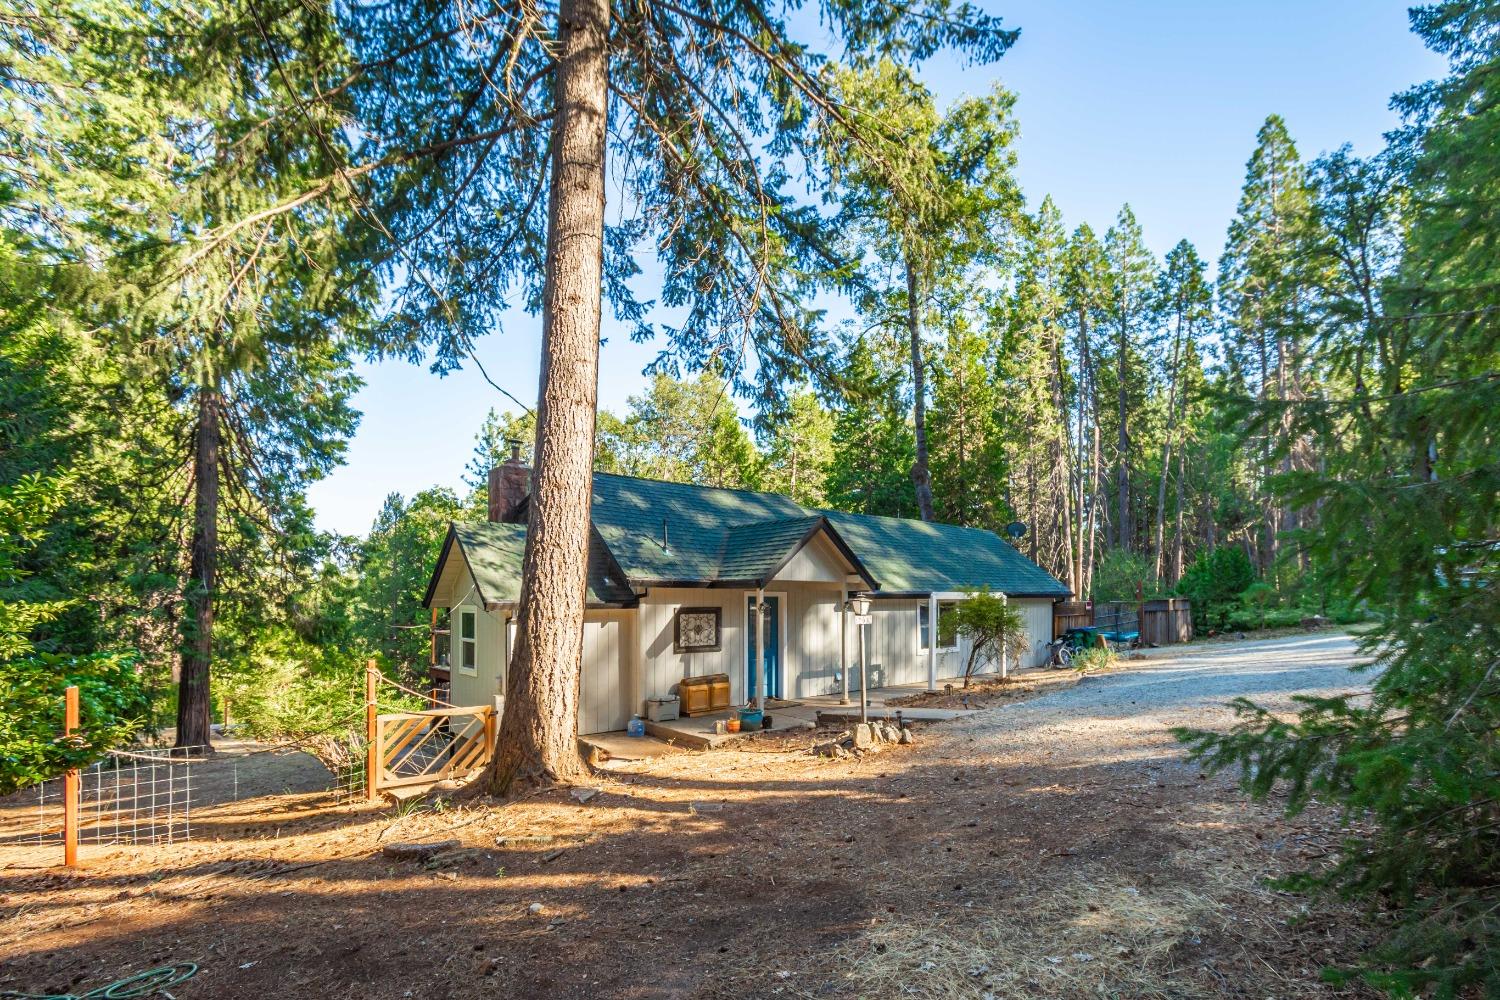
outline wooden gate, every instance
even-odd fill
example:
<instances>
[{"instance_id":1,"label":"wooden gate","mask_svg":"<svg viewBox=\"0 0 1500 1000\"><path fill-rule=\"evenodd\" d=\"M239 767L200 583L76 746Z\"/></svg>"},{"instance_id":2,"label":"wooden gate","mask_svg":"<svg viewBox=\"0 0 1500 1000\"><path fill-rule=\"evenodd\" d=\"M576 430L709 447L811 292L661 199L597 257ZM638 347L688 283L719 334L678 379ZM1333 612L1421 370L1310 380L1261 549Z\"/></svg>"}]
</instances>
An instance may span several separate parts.
<instances>
[{"instance_id":1,"label":"wooden gate","mask_svg":"<svg viewBox=\"0 0 1500 1000\"><path fill-rule=\"evenodd\" d=\"M426 785L471 774L489 764L496 735L496 715L493 707L450 707L407 713L380 714L376 716L370 757L376 764L371 770L368 786L369 797L374 799L382 790L417 785Z\"/></svg>"}]
</instances>

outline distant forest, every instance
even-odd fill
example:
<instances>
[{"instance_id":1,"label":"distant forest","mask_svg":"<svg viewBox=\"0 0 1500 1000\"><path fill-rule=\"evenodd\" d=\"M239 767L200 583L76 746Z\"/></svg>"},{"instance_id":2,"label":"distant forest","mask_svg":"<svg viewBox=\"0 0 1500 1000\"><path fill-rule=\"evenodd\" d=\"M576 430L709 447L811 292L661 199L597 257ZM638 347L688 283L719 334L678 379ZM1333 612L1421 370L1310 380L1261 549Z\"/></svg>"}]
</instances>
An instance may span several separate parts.
<instances>
[{"instance_id":1,"label":"distant forest","mask_svg":"<svg viewBox=\"0 0 1500 1000\"><path fill-rule=\"evenodd\" d=\"M907 84L899 111L926 125L932 164L956 214L968 212L967 238L936 253L901 249L921 242L868 208L897 194L860 188L845 194L852 253L864 248L864 268L852 284L860 316L832 333L824 361L741 422L731 373L718 368L681 379L658 373L622 415L601 412L595 459L598 469L702 484L783 492L804 504L901 517L925 517L999 531L1015 520L1026 526L1017 546L1081 595L1117 599L1173 591L1193 561L1222 547L1237 549L1279 602L1327 610L1325 587L1298 538L1316 522L1317 506L1287 501L1274 485L1324 467L1338 440L1263 417L1268 409L1347 397L1370 378L1344 361L1341 347L1381 315L1381 287L1399 241L1400 195L1387 159L1359 160L1346 149L1304 162L1282 118L1271 115L1254 138L1242 194L1214 273L1185 239L1157 259L1128 204L1103 234L1084 223L1069 233L1050 196L1029 212L1014 182L1009 94L961 103L942 116L915 84ZM489 414L467 480L480 489L484 467L505 457L507 438L532 441L532 422L513 411Z\"/></svg>"}]
</instances>

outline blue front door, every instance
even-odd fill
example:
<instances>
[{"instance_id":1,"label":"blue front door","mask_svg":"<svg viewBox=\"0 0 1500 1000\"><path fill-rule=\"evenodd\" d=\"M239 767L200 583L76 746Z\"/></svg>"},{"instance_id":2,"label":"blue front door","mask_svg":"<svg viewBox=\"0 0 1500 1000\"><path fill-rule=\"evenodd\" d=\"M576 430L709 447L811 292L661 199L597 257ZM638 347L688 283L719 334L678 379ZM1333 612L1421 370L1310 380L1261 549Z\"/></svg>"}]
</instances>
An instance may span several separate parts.
<instances>
[{"instance_id":1,"label":"blue front door","mask_svg":"<svg viewBox=\"0 0 1500 1000\"><path fill-rule=\"evenodd\" d=\"M769 698L781 698L781 672L779 668L780 643L779 639L780 597L767 595L764 599L766 605L760 632L765 642L765 669L768 683L764 693ZM747 666L745 696L747 702L753 702L758 692L757 657L758 644L755 629L751 626L754 621L755 595L748 595L746 600L747 644Z\"/></svg>"}]
</instances>

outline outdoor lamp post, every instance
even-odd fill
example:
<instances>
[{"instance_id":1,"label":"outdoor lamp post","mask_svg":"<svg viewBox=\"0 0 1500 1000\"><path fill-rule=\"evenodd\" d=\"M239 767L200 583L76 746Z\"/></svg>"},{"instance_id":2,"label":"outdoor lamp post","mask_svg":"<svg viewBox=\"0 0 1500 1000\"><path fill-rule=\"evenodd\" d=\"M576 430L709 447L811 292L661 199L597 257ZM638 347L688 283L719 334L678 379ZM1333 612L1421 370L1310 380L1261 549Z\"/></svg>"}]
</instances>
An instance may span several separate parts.
<instances>
[{"instance_id":1,"label":"outdoor lamp post","mask_svg":"<svg viewBox=\"0 0 1500 1000\"><path fill-rule=\"evenodd\" d=\"M866 651L864 626L871 624L871 599L865 596L855 596L846 601L846 609L855 616L855 624L859 637L859 660L861 675L860 685L861 723L867 722L868 694Z\"/></svg>"}]
</instances>

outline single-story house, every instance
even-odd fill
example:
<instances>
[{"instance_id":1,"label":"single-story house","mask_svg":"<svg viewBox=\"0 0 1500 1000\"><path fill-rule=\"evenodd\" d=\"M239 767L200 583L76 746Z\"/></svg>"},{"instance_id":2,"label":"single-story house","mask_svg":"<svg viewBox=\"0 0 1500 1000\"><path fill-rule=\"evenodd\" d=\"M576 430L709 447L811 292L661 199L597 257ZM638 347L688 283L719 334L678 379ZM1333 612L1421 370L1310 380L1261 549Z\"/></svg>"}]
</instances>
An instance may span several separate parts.
<instances>
[{"instance_id":1,"label":"single-story house","mask_svg":"<svg viewBox=\"0 0 1500 1000\"><path fill-rule=\"evenodd\" d=\"M921 683L961 675L969 650L947 622L946 610L983 586L1002 594L1025 614L1031 651L1016 666L1038 665L1052 636L1052 605L1071 591L991 531L913 520L805 508L783 495L594 473L579 729L583 734L621 730L649 699L673 696L683 678L728 674L732 705L764 697L789 699L838 693L847 678L851 690L859 689L857 632L844 603L854 593L872 597L871 623L865 626L870 687ZM450 525L423 603L448 612L450 698L455 705L481 705L502 698L514 630L526 529L529 470L514 456L489 474L489 521ZM758 598L764 601L762 656L750 626Z\"/></svg>"}]
</instances>

